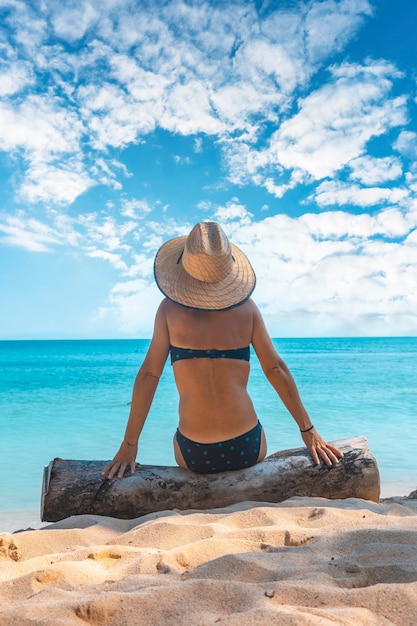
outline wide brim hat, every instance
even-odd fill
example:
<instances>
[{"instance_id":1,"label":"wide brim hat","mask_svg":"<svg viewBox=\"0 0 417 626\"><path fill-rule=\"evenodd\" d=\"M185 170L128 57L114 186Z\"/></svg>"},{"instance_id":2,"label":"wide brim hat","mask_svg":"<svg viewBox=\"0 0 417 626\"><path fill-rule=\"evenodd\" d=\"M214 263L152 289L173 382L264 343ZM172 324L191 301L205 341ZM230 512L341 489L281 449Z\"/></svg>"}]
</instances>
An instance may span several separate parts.
<instances>
[{"instance_id":1,"label":"wide brim hat","mask_svg":"<svg viewBox=\"0 0 417 626\"><path fill-rule=\"evenodd\" d=\"M255 287L256 279L254 271L247 257L237 246L230 242L219 224L215 222L200 222L194 226L189 235L174 238L163 244L156 254L154 265L154 274L157 285L164 295L171 300L186 307L205 310L223 310L236 306L249 298Z\"/></svg>"}]
</instances>

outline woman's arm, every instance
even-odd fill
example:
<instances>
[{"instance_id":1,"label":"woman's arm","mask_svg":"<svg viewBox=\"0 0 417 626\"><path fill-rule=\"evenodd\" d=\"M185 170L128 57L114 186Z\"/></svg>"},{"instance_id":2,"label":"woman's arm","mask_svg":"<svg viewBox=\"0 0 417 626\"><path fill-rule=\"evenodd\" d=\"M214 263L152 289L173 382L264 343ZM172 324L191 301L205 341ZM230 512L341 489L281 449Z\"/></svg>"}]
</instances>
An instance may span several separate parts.
<instances>
[{"instance_id":1,"label":"woman's arm","mask_svg":"<svg viewBox=\"0 0 417 626\"><path fill-rule=\"evenodd\" d=\"M145 358L136 376L133 388L131 407L123 441L115 457L103 469L102 474L112 479L117 472L118 477L122 478L127 467L129 467L132 474L135 470L135 462L138 446L138 441L150 409L169 351L169 338L164 310L164 302L162 302L156 315L153 336Z\"/></svg>"},{"instance_id":2,"label":"woman's arm","mask_svg":"<svg viewBox=\"0 0 417 626\"><path fill-rule=\"evenodd\" d=\"M311 453L314 463L319 464L319 456L327 465L338 464L338 459L344 455L335 447L325 441L316 431L302 402L295 382L287 366L277 353L267 331L259 309L253 304L254 314L252 344L257 355L264 373L268 380L279 396L281 400L296 422L301 432L302 439Z\"/></svg>"}]
</instances>

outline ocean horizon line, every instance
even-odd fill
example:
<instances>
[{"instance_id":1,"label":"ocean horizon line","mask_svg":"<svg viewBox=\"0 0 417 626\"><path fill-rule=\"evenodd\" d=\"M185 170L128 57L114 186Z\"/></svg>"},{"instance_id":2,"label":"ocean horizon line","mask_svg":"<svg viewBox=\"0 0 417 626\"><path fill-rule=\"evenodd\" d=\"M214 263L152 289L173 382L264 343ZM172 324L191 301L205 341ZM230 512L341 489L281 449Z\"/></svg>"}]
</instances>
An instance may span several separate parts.
<instances>
[{"instance_id":1,"label":"ocean horizon line","mask_svg":"<svg viewBox=\"0 0 417 626\"><path fill-rule=\"evenodd\" d=\"M152 336L146 336L140 337L135 337L46 337L6 338L0 338L0 343L13 342L58 342L97 341L139 341L150 340ZM417 333L414 335L328 335L311 335L271 336L272 340L328 340L347 339L352 340L356 339L360 340L375 339L417 339Z\"/></svg>"}]
</instances>

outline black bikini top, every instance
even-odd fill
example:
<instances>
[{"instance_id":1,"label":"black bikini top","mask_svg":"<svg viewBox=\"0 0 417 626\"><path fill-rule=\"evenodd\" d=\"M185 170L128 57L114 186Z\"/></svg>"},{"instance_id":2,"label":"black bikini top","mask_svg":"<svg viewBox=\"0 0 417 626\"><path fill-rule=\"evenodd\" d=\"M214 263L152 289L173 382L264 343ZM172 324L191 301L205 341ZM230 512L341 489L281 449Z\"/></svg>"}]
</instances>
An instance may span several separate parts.
<instances>
[{"instance_id":1,"label":"black bikini top","mask_svg":"<svg viewBox=\"0 0 417 626\"><path fill-rule=\"evenodd\" d=\"M221 350L213 349L190 349L177 347L170 345L171 364L172 364L179 360L199 358L225 358L241 360L250 362L250 348L249 346L241 348Z\"/></svg>"}]
</instances>

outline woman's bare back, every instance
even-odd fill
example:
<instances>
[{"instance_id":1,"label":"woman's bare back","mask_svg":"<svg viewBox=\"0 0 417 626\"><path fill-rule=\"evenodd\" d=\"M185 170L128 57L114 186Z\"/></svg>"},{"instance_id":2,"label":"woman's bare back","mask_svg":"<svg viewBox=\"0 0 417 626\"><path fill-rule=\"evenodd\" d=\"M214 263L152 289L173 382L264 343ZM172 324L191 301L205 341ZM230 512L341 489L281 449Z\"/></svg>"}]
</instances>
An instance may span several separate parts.
<instances>
[{"instance_id":1,"label":"woman's bare back","mask_svg":"<svg viewBox=\"0 0 417 626\"><path fill-rule=\"evenodd\" d=\"M256 425L257 417L251 400L247 392L247 385L250 367L247 361L230 358L195 358L173 362L174 374L179 394L179 427L182 434L191 439L206 443L229 439L248 431ZM208 311L188 309L167 300L163 304L170 344L181 348L229 350L249 346L252 340L253 322L253 308L248 301L232 309L223 311Z\"/></svg>"}]
</instances>

